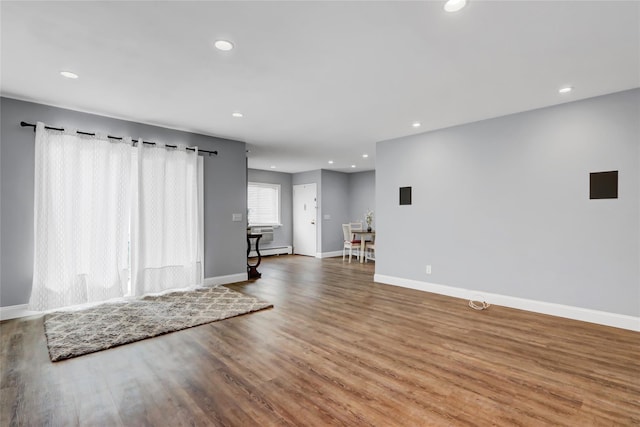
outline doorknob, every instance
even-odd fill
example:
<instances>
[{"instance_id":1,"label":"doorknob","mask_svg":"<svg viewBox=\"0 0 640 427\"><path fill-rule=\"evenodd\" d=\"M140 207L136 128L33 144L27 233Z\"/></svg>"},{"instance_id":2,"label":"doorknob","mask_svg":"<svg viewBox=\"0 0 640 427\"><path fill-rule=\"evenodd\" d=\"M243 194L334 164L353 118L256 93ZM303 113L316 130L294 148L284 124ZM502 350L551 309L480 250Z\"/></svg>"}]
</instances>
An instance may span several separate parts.
<instances>
[{"instance_id":1,"label":"doorknob","mask_svg":"<svg viewBox=\"0 0 640 427\"><path fill-rule=\"evenodd\" d=\"M315 220L312 220L311 223L313 225L315 225Z\"/></svg>"}]
</instances>

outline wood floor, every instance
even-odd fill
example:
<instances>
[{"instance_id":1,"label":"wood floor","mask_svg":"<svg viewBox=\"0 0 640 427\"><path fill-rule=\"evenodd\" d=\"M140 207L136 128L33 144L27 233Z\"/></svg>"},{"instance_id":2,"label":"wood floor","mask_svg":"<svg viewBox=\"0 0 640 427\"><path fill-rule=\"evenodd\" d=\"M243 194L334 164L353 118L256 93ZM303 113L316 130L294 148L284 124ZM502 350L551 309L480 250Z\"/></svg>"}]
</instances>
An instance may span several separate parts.
<instances>
[{"instance_id":1,"label":"wood floor","mask_svg":"<svg viewBox=\"0 0 640 427\"><path fill-rule=\"evenodd\" d=\"M344 263L340 260L288 256L263 259L261 280L228 286L274 303L275 308L56 363L49 362L41 317L1 322L1 382L0 425L172 426L191 425L249 426L292 425L311 426L342 425L354 426L543 425L589 426L594 425L640 425L640 333L492 306L489 310L480 312L467 308L466 301L372 282L374 264Z\"/></svg>"}]
</instances>

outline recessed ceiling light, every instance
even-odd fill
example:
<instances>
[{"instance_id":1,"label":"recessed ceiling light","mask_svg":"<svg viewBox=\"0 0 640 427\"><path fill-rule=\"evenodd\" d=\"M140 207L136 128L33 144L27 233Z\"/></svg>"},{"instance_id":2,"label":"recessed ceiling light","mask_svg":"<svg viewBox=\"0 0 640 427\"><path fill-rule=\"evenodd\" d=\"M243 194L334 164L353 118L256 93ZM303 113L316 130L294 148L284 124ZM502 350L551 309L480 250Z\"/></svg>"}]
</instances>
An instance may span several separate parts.
<instances>
[{"instance_id":1,"label":"recessed ceiling light","mask_svg":"<svg viewBox=\"0 0 640 427\"><path fill-rule=\"evenodd\" d=\"M417 128L421 126L421 123L419 122L414 122L413 124L412 122L412 127Z\"/></svg>"},{"instance_id":2,"label":"recessed ceiling light","mask_svg":"<svg viewBox=\"0 0 640 427\"><path fill-rule=\"evenodd\" d=\"M370 156L367 154L363 154L362 156L363 158L367 158Z\"/></svg>"},{"instance_id":3,"label":"recessed ceiling light","mask_svg":"<svg viewBox=\"0 0 640 427\"><path fill-rule=\"evenodd\" d=\"M449 0L445 3L444 8L444 10L448 12L456 12L460 10L465 7L466 3L466 0Z\"/></svg>"},{"instance_id":4,"label":"recessed ceiling light","mask_svg":"<svg viewBox=\"0 0 640 427\"><path fill-rule=\"evenodd\" d=\"M60 74L64 77L71 79L77 79L79 76L76 74L72 72L68 71L61 71Z\"/></svg>"},{"instance_id":5,"label":"recessed ceiling light","mask_svg":"<svg viewBox=\"0 0 640 427\"><path fill-rule=\"evenodd\" d=\"M277 167L275 165L271 165L270 167L271 169L275 169Z\"/></svg>"},{"instance_id":6,"label":"recessed ceiling light","mask_svg":"<svg viewBox=\"0 0 640 427\"><path fill-rule=\"evenodd\" d=\"M328 164L332 164L335 162L333 160L329 160L328 163Z\"/></svg>"},{"instance_id":7,"label":"recessed ceiling light","mask_svg":"<svg viewBox=\"0 0 640 427\"><path fill-rule=\"evenodd\" d=\"M356 168L356 166L357 165L353 164L352 163L351 168Z\"/></svg>"},{"instance_id":8,"label":"recessed ceiling light","mask_svg":"<svg viewBox=\"0 0 640 427\"><path fill-rule=\"evenodd\" d=\"M574 89L570 86L568 86L561 88L558 92L562 94L568 93L572 91Z\"/></svg>"},{"instance_id":9,"label":"recessed ceiling light","mask_svg":"<svg viewBox=\"0 0 640 427\"><path fill-rule=\"evenodd\" d=\"M238 118L242 118L243 116L244 115L240 112L233 112L232 115L233 117Z\"/></svg>"},{"instance_id":10,"label":"recessed ceiling light","mask_svg":"<svg viewBox=\"0 0 640 427\"><path fill-rule=\"evenodd\" d=\"M215 41L214 46L219 50L224 51L228 51L233 50L234 46L230 41L224 40L219 40Z\"/></svg>"}]
</instances>

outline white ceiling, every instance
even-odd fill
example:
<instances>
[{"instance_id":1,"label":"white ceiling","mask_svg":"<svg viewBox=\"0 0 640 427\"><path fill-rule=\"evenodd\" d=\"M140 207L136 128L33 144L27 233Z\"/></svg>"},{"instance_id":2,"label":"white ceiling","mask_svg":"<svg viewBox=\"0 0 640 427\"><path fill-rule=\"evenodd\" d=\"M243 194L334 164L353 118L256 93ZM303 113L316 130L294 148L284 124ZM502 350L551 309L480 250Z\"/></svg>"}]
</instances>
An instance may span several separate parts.
<instances>
[{"instance_id":1,"label":"white ceiling","mask_svg":"<svg viewBox=\"0 0 640 427\"><path fill-rule=\"evenodd\" d=\"M352 172L375 168L375 142L406 135L623 90L640 86L640 3L604 1L470 1L467 7L454 15L443 11L444 1L261 2L1 2L1 94L5 96L248 142L250 168L295 172L324 168ZM229 39L237 48L223 53L212 47L216 39ZM65 69L81 75L78 80L66 80L58 74ZM567 84L576 87L569 95L558 95L558 88ZM239 120L230 114L240 110L245 116ZM423 124L418 130L410 126L415 120Z\"/></svg>"}]
</instances>

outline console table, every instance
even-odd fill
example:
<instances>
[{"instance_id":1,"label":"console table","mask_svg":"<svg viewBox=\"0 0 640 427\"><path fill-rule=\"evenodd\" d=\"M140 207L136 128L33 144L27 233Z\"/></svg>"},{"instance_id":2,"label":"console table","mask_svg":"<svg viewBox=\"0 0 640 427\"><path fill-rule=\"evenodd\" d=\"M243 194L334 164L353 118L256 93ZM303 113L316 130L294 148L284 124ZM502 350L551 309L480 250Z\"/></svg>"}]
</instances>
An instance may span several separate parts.
<instances>
[{"instance_id":1,"label":"console table","mask_svg":"<svg viewBox=\"0 0 640 427\"><path fill-rule=\"evenodd\" d=\"M263 234L253 233L247 233L247 263L248 279L261 278L261 273L257 269L261 262L261 255L259 249L259 242ZM249 261L249 255L251 251L252 244L251 243L251 239L255 239L255 249L258 256L257 262L255 265L251 265Z\"/></svg>"}]
</instances>

